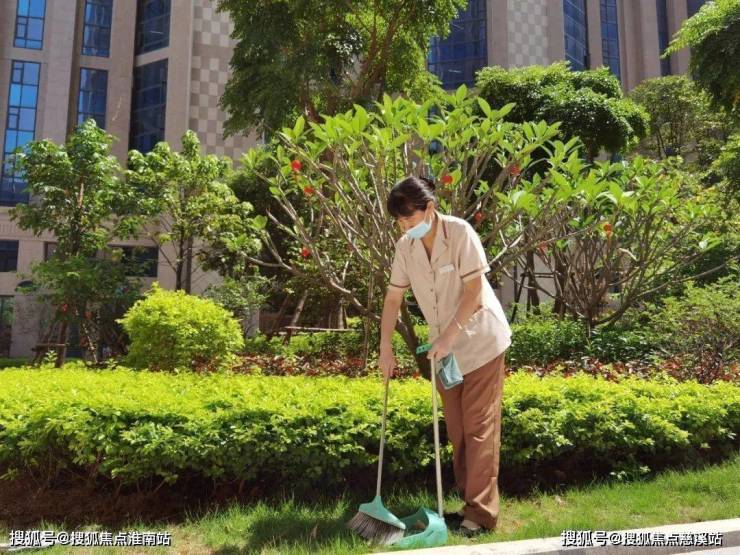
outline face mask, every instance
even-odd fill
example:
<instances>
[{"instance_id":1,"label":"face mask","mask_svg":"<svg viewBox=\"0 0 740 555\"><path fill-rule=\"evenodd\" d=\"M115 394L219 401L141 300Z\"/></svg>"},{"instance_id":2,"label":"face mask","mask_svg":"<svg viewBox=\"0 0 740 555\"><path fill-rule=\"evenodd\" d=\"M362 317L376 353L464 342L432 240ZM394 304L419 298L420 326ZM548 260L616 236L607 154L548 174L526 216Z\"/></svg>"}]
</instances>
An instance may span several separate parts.
<instances>
[{"instance_id":1,"label":"face mask","mask_svg":"<svg viewBox=\"0 0 740 555\"><path fill-rule=\"evenodd\" d=\"M431 229L431 224L426 222L426 218L424 220L407 231L405 234L414 239L420 239L424 237Z\"/></svg>"}]
</instances>

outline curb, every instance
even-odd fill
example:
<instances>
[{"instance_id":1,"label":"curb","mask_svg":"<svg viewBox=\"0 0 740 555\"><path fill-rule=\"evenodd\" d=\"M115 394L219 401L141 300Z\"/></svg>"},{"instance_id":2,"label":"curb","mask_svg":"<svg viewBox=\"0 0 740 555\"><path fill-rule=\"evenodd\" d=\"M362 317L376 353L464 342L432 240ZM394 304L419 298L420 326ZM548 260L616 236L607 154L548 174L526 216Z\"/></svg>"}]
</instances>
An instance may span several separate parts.
<instances>
[{"instance_id":1,"label":"curb","mask_svg":"<svg viewBox=\"0 0 740 555\"><path fill-rule=\"evenodd\" d=\"M693 553L697 555L705 553L715 553L723 555L740 554L740 518L667 525L656 527L608 531L637 534L705 534L709 533L721 534L721 545L640 545L628 546L610 544L607 538L605 545L580 546L564 546L560 536L524 540L452 546L404 551L399 550L384 552L376 555L386 555L404 553L419 555L571 555L669 555L681 553Z\"/></svg>"}]
</instances>

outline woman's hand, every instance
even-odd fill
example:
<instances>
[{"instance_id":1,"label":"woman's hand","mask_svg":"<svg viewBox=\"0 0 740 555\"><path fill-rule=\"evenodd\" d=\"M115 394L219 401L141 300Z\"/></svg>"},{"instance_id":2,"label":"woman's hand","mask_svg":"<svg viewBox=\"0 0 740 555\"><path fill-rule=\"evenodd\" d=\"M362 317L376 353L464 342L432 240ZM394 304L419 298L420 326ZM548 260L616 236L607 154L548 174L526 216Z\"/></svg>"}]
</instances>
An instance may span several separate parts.
<instances>
[{"instance_id":1,"label":"woman's hand","mask_svg":"<svg viewBox=\"0 0 740 555\"><path fill-rule=\"evenodd\" d=\"M378 363L383 375L385 382L395 375L396 361L391 346L387 347L381 347L379 355Z\"/></svg>"},{"instance_id":2,"label":"woman's hand","mask_svg":"<svg viewBox=\"0 0 740 555\"><path fill-rule=\"evenodd\" d=\"M451 351L453 339L446 334L444 332L442 335L438 336L433 343L426 357L431 360L434 356L434 360L438 360L448 355Z\"/></svg>"}]
</instances>

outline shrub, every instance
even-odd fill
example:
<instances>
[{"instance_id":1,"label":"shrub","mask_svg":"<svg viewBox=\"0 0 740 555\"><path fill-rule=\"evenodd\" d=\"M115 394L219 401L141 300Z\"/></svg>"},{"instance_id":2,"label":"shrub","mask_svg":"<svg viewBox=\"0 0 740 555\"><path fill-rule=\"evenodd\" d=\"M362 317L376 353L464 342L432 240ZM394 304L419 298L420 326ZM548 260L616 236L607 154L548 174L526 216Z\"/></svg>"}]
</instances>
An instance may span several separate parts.
<instances>
[{"instance_id":1,"label":"shrub","mask_svg":"<svg viewBox=\"0 0 740 555\"><path fill-rule=\"evenodd\" d=\"M539 316L530 315L522 321L511 325L512 331L512 344L507 352L506 359L508 365L535 364L543 364L555 360L567 359L583 352L587 341L585 327L581 322L570 319L559 320L547 312Z\"/></svg>"},{"instance_id":2,"label":"shrub","mask_svg":"<svg viewBox=\"0 0 740 555\"><path fill-rule=\"evenodd\" d=\"M145 298L136 302L120 321L132 341L126 363L136 368L149 368L155 370L173 370L177 368L198 369L214 369L228 360L232 354L241 349L244 343L239 324L227 310L206 299L186 294L182 291L165 291L155 283Z\"/></svg>"},{"instance_id":3,"label":"shrub","mask_svg":"<svg viewBox=\"0 0 740 555\"><path fill-rule=\"evenodd\" d=\"M721 278L715 283L700 288L688 280L684 296L679 297L668 296L662 299L662 306L657 307L653 305L648 311L651 327L661 348L669 355L679 355L687 362L686 367L699 382L704 383L710 382L722 371L722 367L740 359L740 296L738 292L736 275L729 275Z\"/></svg>"},{"instance_id":4,"label":"shrub","mask_svg":"<svg viewBox=\"0 0 740 555\"><path fill-rule=\"evenodd\" d=\"M328 378L239 376L226 373L177 375L135 372L125 368L89 370L79 363L66 365L63 373L49 367L9 369L0 372L0 467L10 476L26 467L40 476L53 476L63 467L82 468L84 475L130 484L143 480L172 483L185 476L200 475L217 481L240 480L269 489L283 484L298 492L347 486L348 480L373 485L379 439L382 384L379 378ZM737 449L740 426L740 387L723 381L706 387L693 381L682 383L667 377L654 381L628 378L616 383L579 374L569 378L550 376L541 379L529 373L519 372L507 376L502 411L501 471L510 476L529 468L575 468L577 472L616 477L639 475L662 466L706 460L711 455L727 456ZM386 456L387 472L398 482L433 476L434 462L429 381L408 379L392 381ZM451 446L445 443L441 455L446 466L451 462Z\"/></svg>"},{"instance_id":5,"label":"shrub","mask_svg":"<svg viewBox=\"0 0 740 555\"><path fill-rule=\"evenodd\" d=\"M275 336L269 342L264 334L258 334L246 339L244 351L248 354L258 354L316 358L359 357L363 355L363 326L360 318L348 318L348 324L351 332L319 332L296 334L292 336L288 345L283 345L283 337ZM394 332L392 340L395 355L399 365L415 365L414 358L409 351L400 333ZM372 324L370 336L370 358L377 354L379 341L377 324ZM416 336L422 342L427 340L429 327L425 324L418 324L414 326Z\"/></svg>"},{"instance_id":6,"label":"shrub","mask_svg":"<svg viewBox=\"0 0 740 555\"><path fill-rule=\"evenodd\" d=\"M650 358L657 351L657 343L654 335L649 329L633 328L620 327L595 328L592 332L592 336L584 347L585 353L603 362L612 362L629 361Z\"/></svg>"}]
</instances>

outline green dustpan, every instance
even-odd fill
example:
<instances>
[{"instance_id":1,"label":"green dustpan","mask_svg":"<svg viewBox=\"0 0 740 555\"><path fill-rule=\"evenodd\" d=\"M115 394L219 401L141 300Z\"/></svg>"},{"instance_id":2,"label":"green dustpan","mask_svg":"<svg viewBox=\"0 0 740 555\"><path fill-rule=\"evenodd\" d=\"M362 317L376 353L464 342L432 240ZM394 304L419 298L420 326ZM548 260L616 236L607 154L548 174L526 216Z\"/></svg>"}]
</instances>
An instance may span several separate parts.
<instances>
[{"instance_id":1,"label":"green dustpan","mask_svg":"<svg viewBox=\"0 0 740 555\"><path fill-rule=\"evenodd\" d=\"M435 448L438 511L436 512L424 507L420 508L416 513L400 519L405 524L405 536L390 545L404 549L434 547L445 545L448 538L448 530L443 515L443 507L441 473L441 465L439 451L439 429L437 413L436 368L436 361L432 360L431 372L433 416ZM426 343L417 348L417 354L428 351L432 345Z\"/></svg>"},{"instance_id":2,"label":"green dustpan","mask_svg":"<svg viewBox=\"0 0 740 555\"><path fill-rule=\"evenodd\" d=\"M405 536L391 545L403 549L433 547L445 545L448 538L448 532L446 524L443 517L428 508L422 507L416 513L400 519L406 526Z\"/></svg>"}]
</instances>

